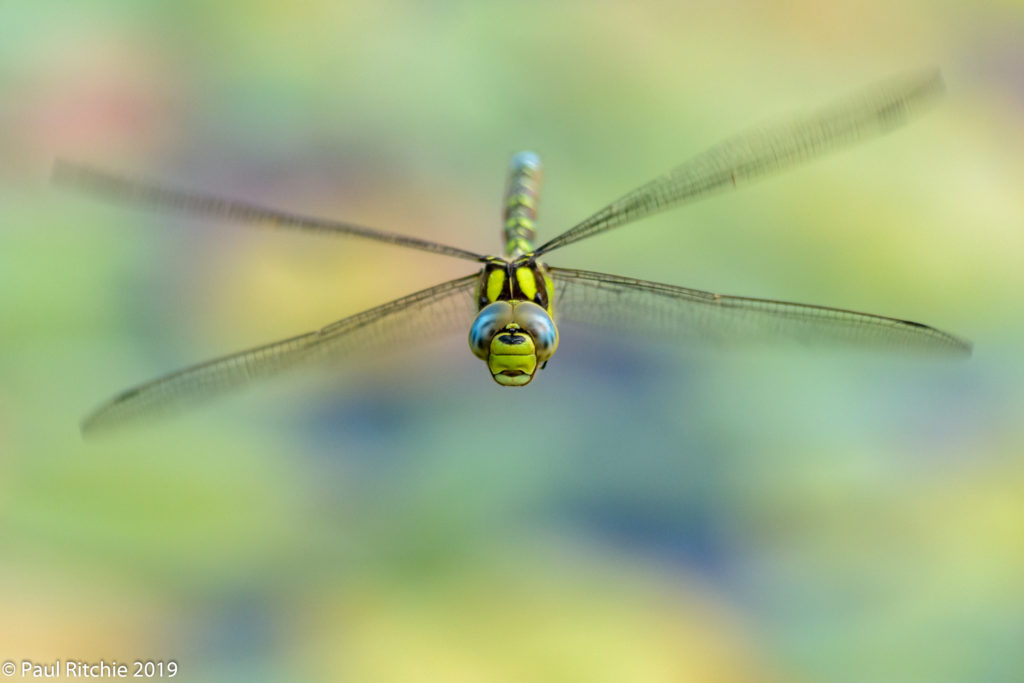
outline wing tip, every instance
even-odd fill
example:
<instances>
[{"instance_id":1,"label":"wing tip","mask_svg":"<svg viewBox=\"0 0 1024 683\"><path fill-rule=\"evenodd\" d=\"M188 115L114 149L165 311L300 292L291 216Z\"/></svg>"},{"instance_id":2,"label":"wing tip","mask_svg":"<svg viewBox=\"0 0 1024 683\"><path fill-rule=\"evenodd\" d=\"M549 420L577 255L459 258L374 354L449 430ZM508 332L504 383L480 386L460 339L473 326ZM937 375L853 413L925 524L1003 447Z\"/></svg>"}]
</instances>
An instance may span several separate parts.
<instances>
[{"instance_id":1,"label":"wing tip","mask_svg":"<svg viewBox=\"0 0 1024 683\"><path fill-rule=\"evenodd\" d=\"M83 168L80 164L58 157L53 160L50 175L50 183L56 186L63 186L74 185L81 174Z\"/></svg>"},{"instance_id":2,"label":"wing tip","mask_svg":"<svg viewBox=\"0 0 1024 683\"><path fill-rule=\"evenodd\" d=\"M948 335L953 345L952 349L956 357L963 360L968 360L973 354L974 348L973 343L969 340L958 337L954 335Z\"/></svg>"},{"instance_id":3,"label":"wing tip","mask_svg":"<svg viewBox=\"0 0 1024 683\"><path fill-rule=\"evenodd\" d=\"M80 434L83 439L91 439L108 432L113 425L109 419L109 415L108 408L112 405L108 403L96 409L85 416L79 423L79 430Z\"/></svg>"}]
</instances>

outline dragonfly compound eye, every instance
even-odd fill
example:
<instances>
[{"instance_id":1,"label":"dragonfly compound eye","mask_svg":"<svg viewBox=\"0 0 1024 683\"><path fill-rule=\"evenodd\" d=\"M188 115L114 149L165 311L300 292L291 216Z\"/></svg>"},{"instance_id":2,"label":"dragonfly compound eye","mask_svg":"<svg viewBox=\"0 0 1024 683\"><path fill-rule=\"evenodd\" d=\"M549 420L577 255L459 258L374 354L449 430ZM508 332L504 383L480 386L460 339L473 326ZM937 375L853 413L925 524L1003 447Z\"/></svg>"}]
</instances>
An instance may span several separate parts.
<instances>
[{"instance_id":1,"label":"dragonfly compound eye","mask_svg":"<svg viewBox=\"0 0 1024 683\"><path fill-rule=\"evenodd\" d=\"M557 328L548 312L540 306L531 302L520 302L514 310L514 321L533 338L538 363L542 363L551 358L557 349L559 339Z\"/></svg>"},{"instance_id":2,"label":"dragonfly compound eye","mask_svg":"<svg viewBox=\"0 0 1024 683\"><path fill-rule=\"evenodd\" d=\"M498 301L487 305L477 315L470 329L469 336L469 345L475 356L482 360L487 360L489 354L492 337L499 331L513 322L513 307L508 301Z\"/></svg>"}]
</instances>

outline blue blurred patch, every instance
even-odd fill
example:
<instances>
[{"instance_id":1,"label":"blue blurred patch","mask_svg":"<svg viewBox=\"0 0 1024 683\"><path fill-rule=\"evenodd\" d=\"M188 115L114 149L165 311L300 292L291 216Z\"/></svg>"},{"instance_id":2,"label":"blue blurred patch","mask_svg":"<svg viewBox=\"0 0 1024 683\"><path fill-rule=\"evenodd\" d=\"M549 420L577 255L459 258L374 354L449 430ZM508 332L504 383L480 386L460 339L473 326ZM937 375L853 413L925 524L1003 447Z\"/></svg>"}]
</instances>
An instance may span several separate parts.
<instances>
[{"instance_id":1,"label":"blue blurred patch","mask_svg":"<svg viewBox=\"0 0 1024 683\"><path fill-rule=\"evenodd\" d=\"M563 514L569 523L584 534L632 555L641 555L672 566L698 572L717 583L727 580L734 555L727 542L727 538L713 510L701 505L672 509L630 501L585 501L568 505Z\"/></svg>"},{"instance_id":2,"label":"blue blurred patch","mask_svg":"<svg viewBox=\"0 0 1024 683\"><path fill-rule=\"evenodd\" d=\"M341 394L325 394L322 399L310 404L304 430L312 442L310 452L326 455L333 461L340 445L344 445L345 463L372 470L387 469L403 459L403 454L408 454L409 435L417 433L417 427L423 416L422 408L407 396L403 396L386 389L378 389L366 382L356 392Z\"/></svg>"},{"instance_id":3,"label":"blue blurred patch","mask_svg":"<svg viewBox=\"0 0 1024 683\"><path fill-rule=\"evenodd\" d=\"M257 591L211 595L212 603L199 612L203 619L192 624L187 635L179 634L184 647L178 661L182 673L187 673L185 665L208 672L219 671L228 674L227 678L254 682L280 680L281 671L275 671L279 650L287 641L279 607L267 601Z\"/></svg>"}]
</instances>

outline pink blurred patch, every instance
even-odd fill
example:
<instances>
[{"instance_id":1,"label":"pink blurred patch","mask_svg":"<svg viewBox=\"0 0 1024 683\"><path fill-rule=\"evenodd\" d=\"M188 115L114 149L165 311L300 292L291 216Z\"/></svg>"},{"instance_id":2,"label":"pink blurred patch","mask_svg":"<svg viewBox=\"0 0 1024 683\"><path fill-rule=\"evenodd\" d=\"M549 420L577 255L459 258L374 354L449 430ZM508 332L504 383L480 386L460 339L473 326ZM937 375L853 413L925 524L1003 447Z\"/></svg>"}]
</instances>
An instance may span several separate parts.
<instances>
[{"instance_id":1,"label":"pink blurred patch","mask_svg":"<svg viewBox=\"0 0 1024 683\"><path fill-rule=\"evenodd\" d=\"M146 46L114 37L92 36L88 44L62 44L49 51L40 49L44 57L15 66L0 113L0 152L10 162L5 164L7 180L48 175L54 158L59 157L128 166L142 165L142 161L165 148L174 135L183 94L181 86L159 52Z\"/></svg>"}]
</instances>

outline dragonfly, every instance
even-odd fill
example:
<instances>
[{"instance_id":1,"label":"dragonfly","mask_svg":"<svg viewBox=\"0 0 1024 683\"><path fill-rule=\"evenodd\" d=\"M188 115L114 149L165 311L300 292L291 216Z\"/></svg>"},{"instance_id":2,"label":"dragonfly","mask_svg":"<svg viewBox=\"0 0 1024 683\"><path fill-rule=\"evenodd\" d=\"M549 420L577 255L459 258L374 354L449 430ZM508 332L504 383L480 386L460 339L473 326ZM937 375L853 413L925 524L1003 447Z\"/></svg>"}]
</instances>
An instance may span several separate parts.
<instances>
[{"instance_id":1,"label":"dragonfly","mask_svg":"<svg viewBox=\"0 0 1024 683\"><path fill-rule=\"evenodd\" d=\"M746 343L791 342L800 346L837 345L968 356L972 345L960 337L918 322L831 307L721 294L617 275L547 265L549 253L664 210L734 188L903 126L932 105L945 91L940 73L934 69L904 75L867 87L838 102L752 129L717 144L661 176L629 192L553 238L536 246L535 229L543 166L533 152L517 153L510 164L503 207L503 256L488 255L408 235L382 231L340 221L302 215L121 176L81 164L57 161L54 182L113 201L203 218L361 238L474 262L474 271L307 332L180 369L121 392L90 413L81 423L85 434L173 408L189 407L196 401L314 361L345 359L389 346L410 348L454 330L468 330L468 346L499 386L527 386L559 349L559 322L568 321L624 333L641 332L682 344L731 345Z\"/></svg>"}]
</instances>

